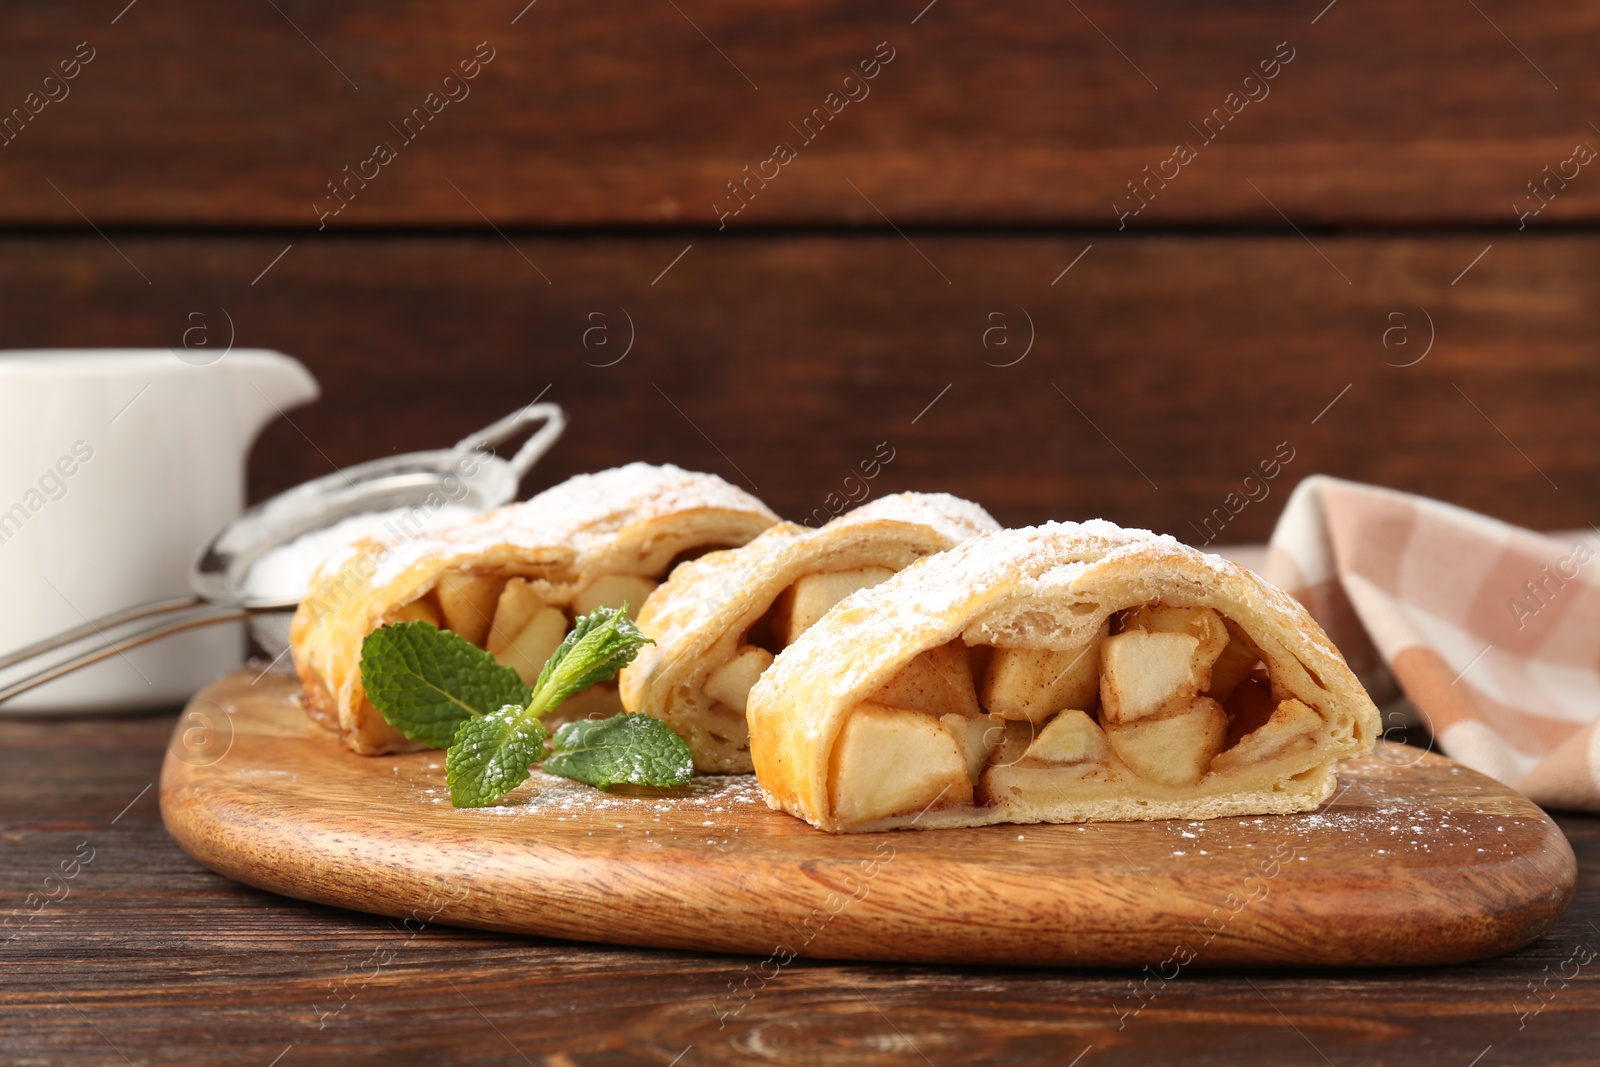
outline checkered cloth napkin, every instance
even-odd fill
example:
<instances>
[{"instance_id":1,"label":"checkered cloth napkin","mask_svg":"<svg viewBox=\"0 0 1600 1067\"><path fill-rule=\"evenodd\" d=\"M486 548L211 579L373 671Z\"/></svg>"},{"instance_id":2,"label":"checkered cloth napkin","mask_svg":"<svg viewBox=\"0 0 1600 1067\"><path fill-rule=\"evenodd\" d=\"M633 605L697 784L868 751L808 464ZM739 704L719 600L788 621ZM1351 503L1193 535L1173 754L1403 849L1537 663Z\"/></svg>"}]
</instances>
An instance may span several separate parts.
<instances>
[{"instance_id":1,"label":"checkered cloth napkin","mask_svg":"<svg viewBox=\"0 0 1600 1067\"><path fill-rule=\"evenodd\" d=\"M1435 500L1318 475L1299 483L1285 507L1268 548L1264 576L1296 595L1325 629L1378 703L1394 695L1396 683L1424 717L1444 754L1511 785L1546 808L1600 810L1600 537L1540 534Z\"/></svg>"}]
</instances>

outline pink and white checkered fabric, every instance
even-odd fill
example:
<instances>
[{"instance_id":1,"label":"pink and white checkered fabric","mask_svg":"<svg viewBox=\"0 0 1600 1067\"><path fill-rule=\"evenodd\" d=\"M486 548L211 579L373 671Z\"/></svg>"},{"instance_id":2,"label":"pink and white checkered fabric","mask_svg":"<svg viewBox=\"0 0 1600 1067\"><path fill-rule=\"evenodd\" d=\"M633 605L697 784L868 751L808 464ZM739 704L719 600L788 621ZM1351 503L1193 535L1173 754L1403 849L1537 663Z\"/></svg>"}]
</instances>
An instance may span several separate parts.
<instances>
[{"instance_id":1,"label":"pink and white checkered fabric","mask_svg":"<svg viewBox=\"0 0 1600 1067\"><path fill-rule=\"evenodd\" d=\"M1546 536L1432 499L1315 475L1298 484L1281 515L1268 550L1264 575L1300 599L1333 639L1378 702L1393 694L1395 682L1427 720L1442 752L1515 787L1544 807L1600 811L1600 529L1592 536Z\"/></svg>"}]
</instances>

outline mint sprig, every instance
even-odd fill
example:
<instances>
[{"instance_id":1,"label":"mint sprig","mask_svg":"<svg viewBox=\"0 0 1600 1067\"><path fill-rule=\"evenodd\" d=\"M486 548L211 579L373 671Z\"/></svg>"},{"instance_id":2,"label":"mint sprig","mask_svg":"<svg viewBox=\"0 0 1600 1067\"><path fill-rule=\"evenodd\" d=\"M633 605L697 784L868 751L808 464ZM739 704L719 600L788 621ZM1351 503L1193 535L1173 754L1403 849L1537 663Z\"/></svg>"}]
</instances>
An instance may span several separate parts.
<instances>
[{"instance_id":1,"label":"mint sprig","mask_svg":"<svg viewBox=\"0 0 1600 1067\"><path fill-rule=\"evenodd\" d=\"M552 740L552 754L543 762L544 771L577 780L602 788L622 783L659 786L686 784L693 775L693 754L687 743L662 721L648 715L622 713L603 720L580 720L560 726Z\"/></svg>"},{"instance_id":2,"label":"mint sprig","mask_svg":"<svg viewBox=\"0 0 1600 1067\"><path fill-rule=\"evenodd\" d=\"M602 607L576 620L574 627L546 662L534 684L532 697L526 708L536 716L542 716L573 694L598 682L612 679L625 666L632 661L643 646L655 642L641 633L626 613L627 607L626 603L619 609Z\"/></svg>"},{"instance_id":3,"label":"mint sprig","mask_svg":"<svg viewBox=\"0 0 1600 1067\"><path fill-rule=\"evenodd\" d=\"M361 674L370 701L404 736L447 749L446 774L453 806L478 807L493 804L528 778L530 765L543 761L545 771L603 787L624 783L664 786L684 784L692 775L693 759L687 744L662 722L643 714L569 723L557 732L551 753L546 754L547 730L540 719L570 696L598 682L611 680L649 641L628 618L625 604L621 609L601 608L580 619L543 667L531 689L510 669L457 635L422 622L401 623L376 630L363 643Z\"/></svg>"},{"instance_id":4,"label":"mint sprig","mask_svg":"<svg viewBox=\"0 0 1600 1067\"><path fill-rule=\"evenodd\" d=\"M614 677L649 641L628 618L624 609L601 608L580 618L543 667L524 706L511 705L461 726L447 754L446 769L453 807L477 807L492 804L528 778L529 764L542 758L546 732L540 718L577 691Z\"/></svg>"},{"instance_id":5,"label":"mint sprig","mask_svg":"<svg viewBox=\"0 0 1600 1067\"><path fill-rule=\"evenodd\" d=\"M447 753L446 763L447 781L453 807L481 807L493 804L528 778L530 765L543 759L547 732L537 717L528 718L525 709L516 705L508 705L495 712L463 723Z\"/></svg>"},{"instance_id":6,"label":"mint sprig","mask_svg":"<svg viewBox=\"0 0 1600 1067\"><path fill-rule=\"evenodd\" d=\"M402 622L373 631L363 642L360 670L368 700L406 737L440 749L449 746L462 723L509 705L527 706L533 694L513 669L498 664L492 655L451 631L442 631L427 622Z\"/></svg>"}]
</instances>

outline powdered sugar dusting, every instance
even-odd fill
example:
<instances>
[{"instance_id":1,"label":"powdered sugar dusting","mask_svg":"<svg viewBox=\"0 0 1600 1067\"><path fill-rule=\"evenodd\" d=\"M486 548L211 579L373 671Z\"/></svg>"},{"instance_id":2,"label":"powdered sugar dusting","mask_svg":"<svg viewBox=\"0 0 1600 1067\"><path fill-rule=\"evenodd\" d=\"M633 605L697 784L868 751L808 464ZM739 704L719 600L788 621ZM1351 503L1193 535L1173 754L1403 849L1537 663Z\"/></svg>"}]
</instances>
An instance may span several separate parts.
<instances>
[{"instance_id":1,"label":"powdered sugar dusting","mask_svg":"<svg viewBox=\"0 0 1600 1067\"><path fill-rule=\"evenodd\" d=\"M666 516L702 509L720 509L753 513L773 523L779 520L761 501L714 475L686 471L674 465L655 466L637 462L605 471L575 476L517 506L521 520L544 531L546 542L569 545L579 552L578 566L582 570L590 554L604 550L623 528Z\"/></svg>"},{"instance_id":2,"label":"powdered sugar dusting","mask_svg":"<svg viewBox=\"0 0 1600 1067\"><path fill-rule=\"evenodd\" d=\"M320 570L331 575L361 554L379 561L368 584L374 588L390 583L422 559L431 558L471 558L503 545L532 552L547 548L552 566L570 560L580 572L595 554L603 551L626 526L696 509L721 509L745 513L769 523L778 520L761 501L714 475L687 471L673 465L656 466L638 462L592 474L578 475L527 500L488 511L466 521L430 530L426 536L402 540L371 539L360 541L331 557Z\"/></svg>"},{"instance_id":3,"label":"powdered sugar dusting","mask_svg":"<svg viewBox=\"0 0 1600 1067\"><path fill-rule=\"evenodd\" d=\"M668 583L652 613L657 628L652 632L664 649L726 618L728 603L746 604L756 598L770 598L780 591L769 588L771 576L800 564L855 527L870 523L897 523L930 528L947 544L957 544L984 532L998 530L998 524L981 506L951 495L904 492L875 500L840 516L813 531L788 523L768 530L740 549L710 555L684 565L677 580Z\"/></svg>"},{"instance_id":4,"label":"powdered sugar dusting","mask_svg":"<svg viewBox=\"0 0 1600 1067\"><path fill-rule=\"evenodd\" d=\"M985 509L973 502L945 493L925 493L904 492L874 500L840 516L822 529L842 527L873 521L888 520L924 525L934 530L953 545L981 533L999 530L999 524Z\"/></svg>"},{"instance_id":5,"label":"powdered sugar dusting","mask_svg":"<svg viewBox=\"0 0 1600 1067\"><path fill-rule=\"evenodd\" d=\"M703 838L705 844L725 851L738 840L739 822L748 823L751 814L765 815L768 810L754 775L698 775L685 786L666 789L616 787L605 791L534 769L528 781L494 806L453 810L460 820L496 825L524 824L531 835L540 829L565 835L576 829L613 836L615 830L633 831L632 844L659 847L665 838ZM427 803L449 806L449 791L442 781L423 790Z\"/></svg>"},{"instance_id":6,"label":"powdered sugar dusting","mask_svg":"<svg viewBox=\"0 0 1600 1067\"><path fill-rule=\"evenodd\" d=\"M349 558L347 547L360 540L380 535L400 522L418 523L417 530L423 531L458 523L476 514L471 507L446 503L430 515L420 508L397 508L355 515L326 527L311 531L266 552L249 568L242 589L249 596L291 601L304 598L316 569L337 552L341 560Z\"/></svg>"}]
</instances>

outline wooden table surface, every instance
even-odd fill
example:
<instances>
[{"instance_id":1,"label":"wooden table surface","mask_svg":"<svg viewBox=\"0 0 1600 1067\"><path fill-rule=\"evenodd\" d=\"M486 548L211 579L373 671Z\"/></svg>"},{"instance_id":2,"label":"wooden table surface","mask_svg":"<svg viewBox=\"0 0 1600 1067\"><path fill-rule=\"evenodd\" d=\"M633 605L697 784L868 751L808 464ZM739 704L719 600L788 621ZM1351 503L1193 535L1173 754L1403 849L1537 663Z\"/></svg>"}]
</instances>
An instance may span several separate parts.
<instances>
[{"instance_id":1,"label":"wooden table surface","mask_svg":"<svg viewBox=\"0 0 1600 1067\"><path fill-rule=\"evenodd\" d=\"M0 956L0 1061L7 1063L253 1064L292 1067L310 1063L633 1064L1050 1064L1439 1064L1453 1067L1593 1063L1600 998L1600 817L1560 816L1581 864L1577 900L1547 936L1509 957L1469 966L1391 971L1134 973L794 962L780 969L735 957L592 946L419 925L302 903L231 883L186 857L161 826L154 785L175 714L131 718L0 722L0 882L11 926Z\"/></svg>"}]
</instances>

